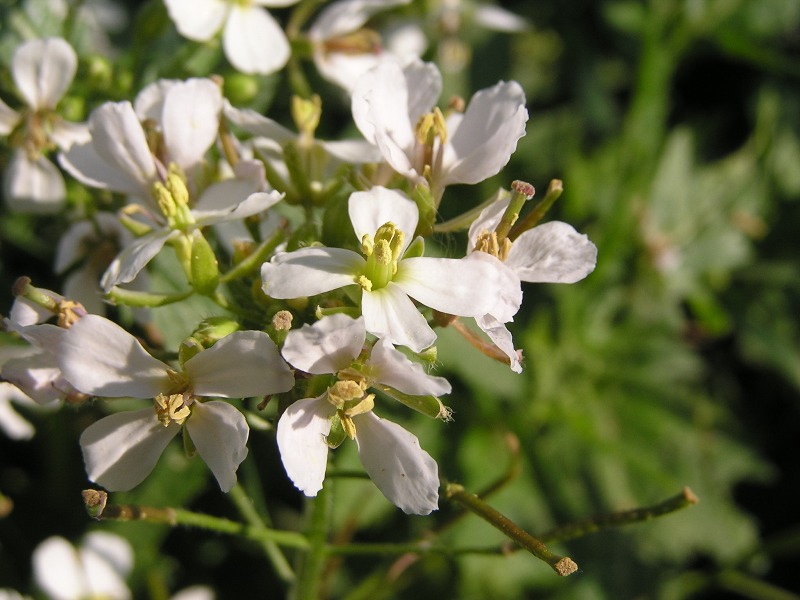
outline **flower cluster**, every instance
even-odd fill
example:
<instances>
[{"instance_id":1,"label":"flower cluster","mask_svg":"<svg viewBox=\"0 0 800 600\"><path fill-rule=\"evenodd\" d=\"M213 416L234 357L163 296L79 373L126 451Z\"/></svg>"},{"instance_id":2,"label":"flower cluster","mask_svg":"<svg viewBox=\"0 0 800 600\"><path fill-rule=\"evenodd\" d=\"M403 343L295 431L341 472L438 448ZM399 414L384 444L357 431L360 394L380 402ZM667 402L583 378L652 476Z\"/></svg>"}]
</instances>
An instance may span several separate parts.
<instances>
[{"instance_id":1,"label":"flower cluster","mask_svg":"<svg viewBox=\"0 0 800 600\"><path fill-rule=\"evenodd\" d=\"M528 120L524 91L518 83L502 81L464 100L438 105L443 85L438 66L418 58L425 45L386 41L366 24L374 15L408 3L342 0L322 10L303 38L320 73L348 93L353 128L362 138L326 142L315 137L324 109L318 95L295 96L290 101L295 130L225 97L220 78L159 79L142 88L134 100L101 102L80 125L62 120L56 108L75 74L78 57L64 39L26 41L13 56L12 74L26 106L17 111L0 102L0 133L7 134L14 154L6 173L6 198L13 211L55 211L67 200L62 175L47 154L56 151L59 165L97 201L71 205L69 228L58 245L55 270L70 275L60 295L20 281L15 304L3 327L15 344L1 354L0 375L39 404L122 398L143 399L139 410L119 410L104 402L110 413L87 427L80 438L88 479L110 490L130 490L146 478L171 440L181 432L188 452L202 457L224 493L235 486L238 467L247 457L251 415L269 406L277 444L288 477L308 497L323 489L330 450L354 439L363 468L387 499L409 514L427 514L438 508L438 465L413 433L384 417L391 401L443 422L452 417L440 398L452 392L449 381L435 374L437 327L474 318L492 357L520 373L523 363L507 326L522 305L522 282L574 283L593 271L597 248L568 224L517 218L534 191L519 182L489 199L480 211L465 206L455 221L468 235L465 246L446 257L430 251L431 239L443 226L436 218L452 184L480 184L506 167ZM197 42L221 38L226 58L244 73L272 74L284 67L294 51L278 21L265 9L293 5L297 0L240 2L165 0L179 34ZM149 331L150 311L200 297L216 304L219 310L192 329L178 347L163 347ZM148 272L153 261L172 259L172 291L151 289ZM105 313L109 305L134 308L137 337Z\"/></svg>"}]
</instances>

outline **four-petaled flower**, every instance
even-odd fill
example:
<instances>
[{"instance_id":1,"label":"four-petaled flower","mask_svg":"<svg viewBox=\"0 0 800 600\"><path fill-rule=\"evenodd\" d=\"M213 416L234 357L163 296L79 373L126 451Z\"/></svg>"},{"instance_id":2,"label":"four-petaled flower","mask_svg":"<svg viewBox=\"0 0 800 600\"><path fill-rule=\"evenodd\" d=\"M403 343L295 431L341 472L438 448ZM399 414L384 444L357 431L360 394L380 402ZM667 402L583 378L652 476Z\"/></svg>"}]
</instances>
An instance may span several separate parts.
<instances>
[{"instance_id":1,"label":"four-petaled flower","mask_svg":"<svg viewBox=\"0 0 800 600\"><path fill-rule=\"evenodd\" d=\"M325 474L328 450L326 438L330 435L333 417L338 417L346 433L357 442L360 460L375 484L390 501L408 514L428 514L438 507L438 468L436 462L420 446L417 437L396 424L378 417L372 411L374 396L365 392L372 385L388 386L409 395L439 395L451 392L450 384L444 378L427 375L419 364L412 362L390 344L387 338L381 338L372 347L368 358L353 368L354 362L362 352L366 338L363 318L354 319L338 313L288 333L282 352L284 358L294 366L310 374L338 373L338 381L318 397L301 399L289 406L280 418L277 429L277 440L283 463L290 478L307 496L315 496L322 487Z\"/></svg>"},{"instance_id":2,"label":"four-petaled flower","mask_svg":"<svg viewBox=\"0 0 800 600\"><path fill-rule=\"evenodd\" d=\"M223 491L228 492L236 481L236 470L247 454L246 443L250 432L244 417L233 405L219 400L199 402L200 397L242 398L288 391L295 384L291 372L268 335L259 331L238 331L230 334L188 360L177 370L150 355L130 333L103 317L88 315L74 324L62 337L59 361L64 376L78 391L102 397L153 398L155 406L138 411L114 413L89 426L83 433L80 440L89 479L111 490L129 490L142 481L154 467L162 451L184 425L197 451L212 471Z\"/></svg>"},{"instance_id":3,"label":"four-petaled flower","mask_svg":"<svg viewBox=\"0 0 800 600\"><path fill-rule=\"evenodd\" d=\"M349 215L364 256L351 250L338 248L311 247L277 255L262 267L263 291L271 297L286 299L315 295L350 285L358 285L361 292L361 309L368 332L419 352L433 344L437 336L411 299L446 314L475 317L489 313L505 285L494 266L472 260L409 256L408 250L418 223L418 206L400 192L378 186L366 192L355 192L349 198Z\"/></svg>"}]
</instances>

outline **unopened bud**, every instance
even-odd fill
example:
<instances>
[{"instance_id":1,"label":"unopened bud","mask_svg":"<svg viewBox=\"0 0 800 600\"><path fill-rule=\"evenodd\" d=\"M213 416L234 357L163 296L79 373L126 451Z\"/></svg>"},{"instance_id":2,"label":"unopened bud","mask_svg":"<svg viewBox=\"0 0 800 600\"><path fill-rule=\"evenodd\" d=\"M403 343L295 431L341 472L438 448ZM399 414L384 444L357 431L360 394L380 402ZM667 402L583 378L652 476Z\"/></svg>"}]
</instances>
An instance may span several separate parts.
<instances>
[{"instance_id":1,"label":"unopened bud","mask_svg":"<svg viewBox=\"0 0 800 600\"><path fill-rule=\"evenodd\" d=\"M210 295L215 291L219 283L219 270L217 258L213 250L208 242L199 230L194 230L192 236L191 259L191 269L192 287L199 293L205 295Z\"/></svg>"}]
</instances>

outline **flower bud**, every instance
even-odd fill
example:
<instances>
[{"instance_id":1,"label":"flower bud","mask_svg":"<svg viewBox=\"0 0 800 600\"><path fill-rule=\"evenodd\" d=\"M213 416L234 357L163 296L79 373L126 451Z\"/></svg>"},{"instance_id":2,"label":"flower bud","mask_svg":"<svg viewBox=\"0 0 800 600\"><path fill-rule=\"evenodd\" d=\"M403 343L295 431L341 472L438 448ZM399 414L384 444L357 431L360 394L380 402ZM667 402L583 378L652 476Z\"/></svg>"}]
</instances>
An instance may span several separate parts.
<instances>
[{"instance_id":1,"label":"flower bud","mask_svg":"<svg viewBox=\"0 0 800 600\"><path fill-rule=\"evenodd\" d=\"M191 273L192 285L196 292L206 295L212 294L217 288L219 281L219 271L217 258L213 250L208 242L199 230L194 230L192 236L191 259Z\"/></svg>"}]
</instances>

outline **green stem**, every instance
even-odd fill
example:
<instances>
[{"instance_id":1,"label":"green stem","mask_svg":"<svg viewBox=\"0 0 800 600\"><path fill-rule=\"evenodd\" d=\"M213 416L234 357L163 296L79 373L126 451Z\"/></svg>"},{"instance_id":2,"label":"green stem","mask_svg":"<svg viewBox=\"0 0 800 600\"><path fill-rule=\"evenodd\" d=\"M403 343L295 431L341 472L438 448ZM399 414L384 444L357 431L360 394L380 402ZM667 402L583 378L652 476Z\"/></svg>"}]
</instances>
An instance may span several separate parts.
<instances>
[{"instance_id":1,"label":"green stem","mask_svg":"<svg viewBox=\"0 0 800 600\"><path fill-rule=\"evenodd\" d=\"M551 180L546 193L544 199L537 204L528 215L516 224L511 230L508 237L513 241L522 233L534 227L544 216L563 192L563 184L561 180Z\"/></svg>"},{"instance_id":2,"label":"green stem","mask_svg":"<svg viewBox=\"0 0 800 600\"><path fill-rule=\"evenodd\" d=\"M485 208L497 201L502 200L509 196L509 192L501 187L496 193L477 206L464 213L447 221L433 225L433 231L436 233L445 233L466 230Z\"/></svg>"},{"instance_id":3,"label":"green stem","mask_svg":"<svg viewBox=\"0 0 800 600\"><path fill-rule=\"evenodd\" d=\"M305 536L295 532L281 531L248 525L243 523L181 509L107 503L108 496L106 492L95 490L86 490L82 493L89 516L97 520L130 521L143 521L168 525L174 527L179 525L199 528L231 535L235 535L258 542L270 541L278 545L300 549L308 549L309 543Z\"/></svg>"},{"instance_id":4,"label":"green stem","mask_svg":"<svg viewBox=\"0 0 800 600\"><path fill-rule=\"evenodd\" d=\"M448 483L445 489L445 494L447 498L458 503L485 520L515 542L541 560L545 562L560 576L565 576L575 572L578 568L577 564L568 557L562 557L553 553L540 541L514 523L504 515L473 494L468 493L460 484Z\"/></svg>"},{"instance_id":5,"label":"green stem","mask_svg":"<svg viewBox=\"0 0 800 600\"><path fill-rule=\"evenodd\" d=\"M254 251L228 271L220 276L220 282L223 283L244 277L253 273L266 261L277 247L285 238L285 232L280 228L273 236L259 245Z\"/></svg>"},{"instance_id":6,"label":"green stem","mask_svg":"<svg viewBox=\"0 0 800 600\"><path fill-rule=\"evenodd\" d=\"M726 590L731 591L740 596L754 600L800 600L798 595L738 571L729 570L721 572L716 578L717 585Z\"/></svg>"},{"instance_id":7,"label":"green stem","mask_svg":"<svg viewBox=\"0 0 800 600\"><path fill-rule=\"evenodd\" d=\"M229 492L229 496L238 509L240 514L249 525L261 529L267 529L266 524L256 509L251 499L247 494L241 485L237 483ZM267 557L271 563L276 573L283 582L287 584L292 584L295 580L295 575L291 567L286 558L276 543L270 540L262 540L261 545Z\"/></svg>"},{"instance_id":8,"label":"green stem","mask_svg":"<svg viewBox=\"0 0 800 600\"><path fill-rule=\"evenodd\" d=\"M317 497L307 499L307 507L310 512L310 517L308 531L308 540L310 547L302 559L297 585L292 596L293 600L317 600L322 584L326 561L328 557L328 547L327 542L328 526L332 505L329 485L318 492Z\"/></svg>"},{"instance_id":9,"label":"green stem","mask_svg":"<svg viewBox=\"0 0 800 600\"><path fill-rule=\"evenodd\" d=\"M539 536L541 540L549 542L562 541L584 536L602 529L651 520L657 517L677 511L697 503L698 499L689 488L685 487L681 493L655 505L595 516L561 526L544 533Z\"/></svg>"}]
</instances>

